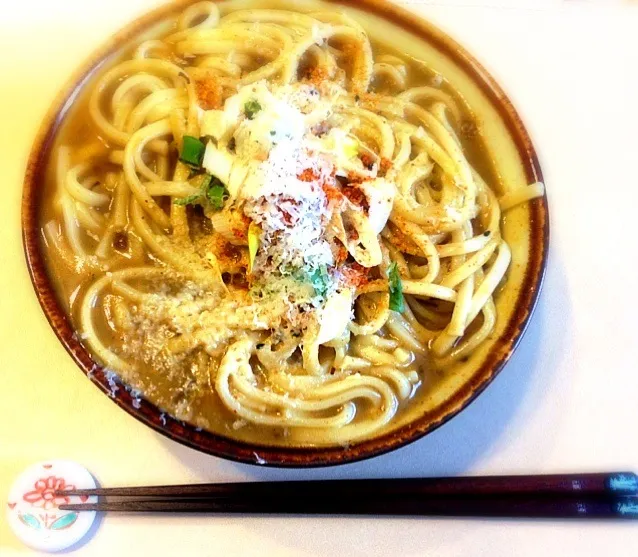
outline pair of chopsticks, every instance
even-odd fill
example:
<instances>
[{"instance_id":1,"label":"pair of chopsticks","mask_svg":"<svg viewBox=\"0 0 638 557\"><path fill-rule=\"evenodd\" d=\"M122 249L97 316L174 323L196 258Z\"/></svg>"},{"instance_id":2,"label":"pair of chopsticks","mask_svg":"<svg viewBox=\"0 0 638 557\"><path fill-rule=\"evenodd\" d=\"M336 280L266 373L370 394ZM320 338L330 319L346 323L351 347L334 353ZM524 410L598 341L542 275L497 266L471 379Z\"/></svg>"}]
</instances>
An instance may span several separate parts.
<instances>
[{"instance_id":1,"label":"pair of chopsticks","mask_svg":"<svg viewBox=\"0 0 638 557\"><path fill-rule=\"evenodd\" d=\"M431 478L258 482L85 489L61 491L56 494L64 496L95 496L108 498L94 503L59 505L61 510L85 511L273 514L437 516L557 518L638 518L638 476L630 472L611 473Z\"/></svg>"}]
</instances>

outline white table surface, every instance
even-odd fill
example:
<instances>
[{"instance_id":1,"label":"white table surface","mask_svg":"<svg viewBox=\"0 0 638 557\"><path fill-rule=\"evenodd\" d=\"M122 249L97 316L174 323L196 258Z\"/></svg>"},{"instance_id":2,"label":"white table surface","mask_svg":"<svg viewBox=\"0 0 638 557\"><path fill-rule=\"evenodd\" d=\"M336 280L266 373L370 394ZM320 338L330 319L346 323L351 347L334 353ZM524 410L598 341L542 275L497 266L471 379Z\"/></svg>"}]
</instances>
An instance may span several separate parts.
<instances>
[{"instance_id":1,"label":"white table surface","mask_svg":"<svg viewBox=\"0 0 638 557\"><path fill-rule=\"evenodd\" d=\"M21 182L27 154L40 120L64 80L112 31L157 4L157 0L56 0L6 0L0 8L0 352L0 550L2 557L31 554L10 533L3 518L8 486L14 476L33 461L66 457L85 464L104 485L205 481L372 477L638 469L638 375L637 371L638 251L634 226L638 218L638 3L630 0L414 0L405 3L455 36L490 69L513 99L537 145L548 187L551 215L551 252L544 289L530 328L510 364L478 400L444 427L411 446L372 460L336 468L305 471L263 469L231 463L187 449L156 434L117 408L79 373L46 324L30 287L21 251L19 217ZM179 518L168 516L148 517L106 516L94 537L74 554L94 556L147 555L372 556L530 556L638 555L638 523L589 523L378 518Z\"/></svg>"}]
</instances>

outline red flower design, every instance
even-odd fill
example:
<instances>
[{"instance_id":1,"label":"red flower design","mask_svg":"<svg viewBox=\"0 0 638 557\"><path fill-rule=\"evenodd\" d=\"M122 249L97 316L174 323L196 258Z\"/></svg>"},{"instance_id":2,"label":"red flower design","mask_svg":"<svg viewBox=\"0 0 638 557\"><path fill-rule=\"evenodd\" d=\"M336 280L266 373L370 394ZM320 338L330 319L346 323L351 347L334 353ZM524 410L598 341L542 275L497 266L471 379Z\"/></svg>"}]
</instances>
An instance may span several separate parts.
<instances>
[{"instance_id":1,"label":"red flower design","mask_svg":"<svg viewBox=\"0 0 638 557\"><path fill-rule=\"evenodd\" d=\"M34 490L23 495L23 500L35 507L40 507L46 510L57 508L60 504L69 504L69 497L65 496L55 495L55 491L60 490L72 490L76 488L71 483L67 485L64 479L53 476L37 480L34 485Z\"/></svg>"}]
</instances>

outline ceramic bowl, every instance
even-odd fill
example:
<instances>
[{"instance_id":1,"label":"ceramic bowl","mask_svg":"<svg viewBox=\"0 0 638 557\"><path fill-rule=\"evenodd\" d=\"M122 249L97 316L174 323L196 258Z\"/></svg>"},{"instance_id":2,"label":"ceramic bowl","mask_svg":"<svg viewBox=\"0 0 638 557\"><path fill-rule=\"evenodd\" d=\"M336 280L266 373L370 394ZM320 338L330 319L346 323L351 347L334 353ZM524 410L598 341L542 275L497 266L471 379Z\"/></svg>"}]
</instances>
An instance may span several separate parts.
<instances>
[{"instance_id":1,"label":"ceramic bowl","mask_svg":"<svg viewBox=\"0 0 638 557\"><path fill-rule=\"evenodd\" d=\"M539 295L548 252L549 224L546 198L540 198L509 211L503 225L503 235L512 248L513 259L508 278L497 299L499 315L494 333L471 357L461 371L450 375L372 438L343 447L279 447L250 444L206 431L173 419L148 400L134 401L125 389L120 389L111 397L119 407L165 436L198 450L235 461L275 466L302 467L340 464L370 457L401 447L428 434L461 411L484 390L505 365L523 335ZM466 50L431 24L400 8L377 0L342 1L328 2L329 7L345 9L366 27L374 29L376 35L392 43L394 47L425 62L446 77L469 104L479 124L478 129L505 183L520 184L542 181L542 174L531 140L513 106L497 83ZM84 86L101 64L141 34L147 34L165 24L190 2L175 2L158 9L127 26L92 56L58 97L43 124L32 150L25 179L22 207L23 238L27 262L38 299L55 333L82 371L105 393L113 395L107 378L88 350L79 341L57 297L46 268L37 216L46 169L56 134L78 90Z\"/></svg>"}]
</instances>

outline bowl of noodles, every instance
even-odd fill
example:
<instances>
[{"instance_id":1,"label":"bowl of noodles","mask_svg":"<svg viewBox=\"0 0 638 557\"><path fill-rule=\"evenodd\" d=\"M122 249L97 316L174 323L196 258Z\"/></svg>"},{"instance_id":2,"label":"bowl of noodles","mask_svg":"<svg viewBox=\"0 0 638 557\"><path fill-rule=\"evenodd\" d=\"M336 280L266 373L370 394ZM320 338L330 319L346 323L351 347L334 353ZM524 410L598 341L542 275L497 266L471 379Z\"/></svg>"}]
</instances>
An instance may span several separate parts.
<instances>
[{"instance_id":1,"label":"bowl of noodles","mask_svg":"<svg viewBox=\"0 0 638 557\"><path fill-rule=\"evenodd\" d=\"M23 234L27 261L38 298L55 332L82 371L122 408L168 437L211 454L243 462L282 466L329 465L365 458L396 448L427 434L464 408L499 373L525 330L541 286L550 229L542 176L530 139L511 104L495 82L468 53L433 26L396 7L373 0L356 2L273 2L178 2L157 10L126 27L90 59L56 101L34 145L28 167L23 198Z\"/></svg>"}]
</instances>

